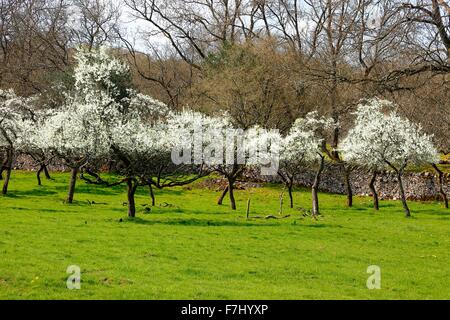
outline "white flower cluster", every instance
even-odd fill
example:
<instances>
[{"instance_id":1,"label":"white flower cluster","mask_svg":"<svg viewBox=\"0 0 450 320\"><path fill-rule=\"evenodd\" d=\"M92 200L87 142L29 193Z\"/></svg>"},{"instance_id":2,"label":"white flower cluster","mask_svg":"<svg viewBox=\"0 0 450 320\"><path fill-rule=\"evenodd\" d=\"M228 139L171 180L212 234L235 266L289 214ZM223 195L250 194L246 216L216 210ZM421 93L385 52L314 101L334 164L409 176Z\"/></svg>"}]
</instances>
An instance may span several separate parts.
<instances>
[{"instance_id":1,"label":"white flower cluster","mask_svg":"<svg viewBox=\"0 0 450 320\"><path fill-rule=\"evenodd\" d=\"M17 150L18 149L26 151L36 145L36 133L38 125L37 124L43 114L32 109L34 102L34 98L25 98L17 96L12 90L5 91L0 89L0 148L5 149Z\"/></svg>"},{"instance_id":2,"label":"white flower cluster","mask_svg":"<svg viewBox=\"0 0 450 320\"><path fill-rule=\"evenodd\" d=\"M227 114L216 117L206 115L195 111L186 110L180 113L171 114L167 121L169 134L171 134L175 147L172 153L172 161L177 164L205 164L213 169L219 167L223 170L232 169L237 165L261 167L263 175L276 174L278 167L280 136L278 130L268 130L257 126L245 130L234 127L231 120Z\"/></svg>"},{"instance_id":3,"label":"white flower cluster","mask_svg":"<svg viewBox=\"0 0 450 320\"><path fill-rule=\"evenodd\" d=\"M148 173L158 164L171 161L175 164L199 164L231 166L239 165L264 167L268 165L277 172L279 159L283 168L317 164L322 159L326 135L338 125L329 118L322 117L316 112L311 112L303 118L297 119L287 135L283 136L278 132L256 127L245 130L234 127L230 118L226 115L214 117L195 111L170 112L166 105L150 97L136 92L127 87L129 68L119 60L110 56L105 49L89 52L79 51L76 57L78 64L75 70L75 91L60 109L49 113L36 111L34 98L20 98L11 91L0 90L0 147L23 152L41 151L46 154L56 155L73 165L81 165L90 161L117 158L126 164L133 175ZM422 132L421 128L401 117L394 111L384 114L382 108L394 108L390 102L374 99L358 107L355 125L340 147L347 161L371 168L381 168L387 165L400 166L406 163L436 162L438 156L430 137Z\"/></svg>"},{"instance_id":4,"label":"white flower cluster","mask_svg":"<svg viewBox=\"0 0 450 320\"><path fill-rule=\"evenodd\" d=\"M308 113L305 118L300 118L296 120L287 136L282 140L282 149L280 154L282 163L287 166L292 163L296 165L302 164L307 165L316 163L320 158L322 154L322 145L325 140L325 134L335 127L336 125L332 119L320 116L315 110L314 112Z\"/></svg>"},{"instance_id":5,"label":"white flower cluster","mask_svg":"<svg viewBox=\"0 0 450 320\"><path fill-rule=\"evenodd\" d=\"M346 138L341 144L340 149L343 153L346 161L351 162L370 169L382 169L388 166L392 168L400 168L405 167L410 163L418 164L435 163L439 161L439 156L437 151L432 142L432 137L422 132L421 127L398 115L394 109L394 105L388 101L375 98L370 100L368 103L359 105L356 112L356 122ZM387 113L383 113L384 109L387 109Z\"/></svg>"},{"instance_id":6,"label":"white flower cluster","mask_svg":"<svg viewBox=\"0 0 450 320\"><path fill-rule=\"evenodd\" d=\"M83 97L87 100L97 93L104 92L115 99L120 98L121 91L123 90L122 86L130 79L130 70L128 66L110 55L107 49L102 47L98 50L89 51L84 49L79 49L75 57L77 61L77 65L74 71L75 85L75 89L79 96Z\"/></svg>"},{"instance_id":7,"label":"white flower cluster","mask_svg":"<svg viewBox=\"0 0 450 320\"><path fill-rule=\"evenodd\" d=\"M81 50L77 53L76 58L78 62L74 75L75 79L75 92L67 101L65 106L59 110L42 125L43 142L49 152L54 153L69 162L79 163L113 157L115 152L120 152L131 158L136 158L140 155L147 154L164 140L161 134L157 134L158 128L151 125L156 120L168 113L168 108L162 103L152 98L129 89L126 82L129 76L129 68L119 60L110 56L105 49L88 52Z\"/></svg>"}]
</instances>

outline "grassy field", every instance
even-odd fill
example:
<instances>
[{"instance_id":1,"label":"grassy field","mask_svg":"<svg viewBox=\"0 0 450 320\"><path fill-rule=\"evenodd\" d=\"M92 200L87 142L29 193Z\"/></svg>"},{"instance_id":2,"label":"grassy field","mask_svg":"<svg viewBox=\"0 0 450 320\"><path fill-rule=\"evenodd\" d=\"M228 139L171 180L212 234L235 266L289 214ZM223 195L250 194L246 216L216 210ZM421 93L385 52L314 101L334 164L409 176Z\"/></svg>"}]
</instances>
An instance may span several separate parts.
<instances>
[{"instance_id":1,"label":"grassy field","mask_svg":"<svg viewBox=\"0 0 450 320\"><path fill-rule=\"evenodd\" d=\"M150 203L145 187L137 195L138 215L133 221L126 218L125 189L121 187L109 189L78 183L75 205L63 204L68 176L54 173L55 181L44 181L44 186L37 188L34 175L14 171L9 195L0 198L0 299L450 299L450 212L437 203L411 203L413 218L405 219L399 202L382 201L379 214L371 208L371 198L357 197L354 209L345 208L344 196L320 194L323 216L317 221L303 217L299 209L284 209L291 217L279 220L245 219L246 199L253 192L252 216L278 215L279 186L237 191L238 211L233 213L226 205L219 207L215 203L219 193L194 187L157 191L157 206L149 213L144 205ZM66 285L68 265L80 265L82 279L81 290L67 290ZM381 290L368 290L366 285L368 265L381 266ZM306 189L295 192L296 205L310 209L310 195Z\"/></svg>"}]
</instances>

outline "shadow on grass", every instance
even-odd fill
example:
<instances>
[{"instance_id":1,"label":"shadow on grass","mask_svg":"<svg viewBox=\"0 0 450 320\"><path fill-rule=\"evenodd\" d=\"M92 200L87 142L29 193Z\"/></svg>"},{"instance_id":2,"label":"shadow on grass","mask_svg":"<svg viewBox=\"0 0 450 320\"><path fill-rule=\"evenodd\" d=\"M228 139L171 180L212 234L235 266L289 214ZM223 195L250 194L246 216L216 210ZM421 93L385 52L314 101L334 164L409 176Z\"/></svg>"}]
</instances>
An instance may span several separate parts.
<instances>
[{"instance_id":1,"label":"shadow on grass","mask_svg":"<svg viewBox=\"0 0 450 320\"><path fill-rule=\"evenodd\" d=\"M263 219L257 220L253 219L247 220L241 217L240 220L230 221L232 220L224 221L219 221L204 219L187 218L156 220L149 220L138 217L133 218L125 218L122 222L135 224L140 225L165 225L188 226L213 227L279 227L281 223L278 223L281 221L267 220ZM323 223L316 223L312 224L295 224L299 227L316 228L342 228L342 225L331 225Z\"/></svg>"},{"instance_id":2,"label":"shadow on grass","mask_svg":"<svg viewBox=\"0 0 450 320\"><path fill-rule=\"evenodd\" d=\"M38 212L41 213L63 213L61 212L67 213L67 211L64 211L60 209L59 210L57 209L38 209Z\"/></svg>"},{"instance_id":3,"label":"shadow on grass","mask_svg":"<svg viewBox=\"0 0 450 320\"><path fill-rule=\"evenodd\" d=\"M5 195L3 194L0 195L0 200L1 198L10 199L8 198L12 199L19 198L19 197L13 190L12 192L10 191L9 190L8 194Z\"/></svg>"},{"instance_id":4,"label":"shadow on grass","mask_svg":"<svg viewBox=\"0 0 450 320\"><path fill-rule=\"evenodd\" d=\"M399 208L400 211L401 209L401 205L400 201L399 203L394 202L394 200L383 200L379 202L379 207L381 211L384 208Z\"/></svg>"},{"instance_id":5,"label":"shadow on grass","mask_svg":"<svg viewBox=\"0 0 450 320\"><path fill-rule=\"evenodd\" d=\"M307 227L312 228L328 228L333 227L337 228L341 228L343 227L339 225L337 226L333 226L321 223L318 223L314 224L306 224L308 225L297 224L297 226Z\"/></svg>"},{"instance_id":6,"label":"shadow on grass","mask_svg":"<svg viewBox=\"0 0 450 320\"><path fill-rule=\"evenodd\" d=\"M120 187L111 187L93 186L80 184L76 186L75 196L77 194L87 194L95 196L96 195L111 195L111 196L119 194L124 192L124 189ZM68 189L68 186L55 186L54 189L64 193L66 193Z\"/></svg>"},{"instance_id":7,"label":"shadow on grass","mask_svg":"<svg viewBox=\"0 0 450 320\"><path fill-rule=\"evenodd\" d=\"M224 210L225 211L220 211L213 209L209 210L211 211L206 210L202 210L190 209L176 207L174 208L167 207L165 208L163 207L158 210L162 210L159 212L155 212L155 214L167 214L174 213L183 214L204 215L216 215L220 216L233 214L228 211Z\"/></svg>"},{"instance_id":8,"label":"shadow on grass","mask_svg":"<svg viewBox=\"0 0 450 320\"><path fill-rule=\"evenodd\" d=\"M187 190L179 189L161 189L153 188L154 193L156 198L167 195L185 195L186 191ZM142 196L149 196L149 191L148 187L140 187L139 189L138 187L136 194Z\"/></svg>"},{"instance_id":9,"label":"shadow on grass","mask_svg":"<svg viewBox=\"0 0 450 320\"><path fill-rule=\"evenodd\" d=\"M352 206L351 208L347 207L336 207L336 210L351 211L362 211L373 210L373 206Z\"/></svg>"},{"instance_id":10,"label":"shadow on grass","mask_svg":"<svg viewBox=\"0 0 450 320\"><path fill-rule=\"evenodd\" d=\"M1 195L1 197L8 198L13 198L11 199L18 198L36 197L43 196L48 196L58 194L57 192L49 190L43 189L41 189L37 187L36 189L26 190L9 190L7 194L5 195Z\"/></svg>"},{"instance_id":11,"label":"shadow on grass","mask_svg":"<svg viewBox=\"0 0 450 320\"><path fill-rule=\"evenodd\" d=\"M19 207L16 206L12 207L8 207L9 210L22 211L34 211L36 210L31 208Z\"/></svg>"},{"instance_id":12,"label":"shadow on grass","mask_svg":"<svg viewBox=\"0 0 450 320\"><path fill-rule=\"evenodd\" d=\"M273 223L257 223L245 221L215 221L211 220L191 219L178 219L156 220L148 220L137 217L133 218L129 218L124 220L124 222L129 223L141 225L153 225L162 224L167 225L188 226L192 226L215 227L219 226L242 227L260 227L275 226L279 226L279 224Z\"/></svg>"},{"instance_id":13,"label":"shadow on grass","mask_svg":"<svg viewBox=\"0 0 450 320\"><path fill-rule=\"evenodd\" d=\"M20 197L39 196L45 196L54 195L58 193L55 191L48 190L44 189L40 189L39 187L36 187L36 189L27 190L23 190L11 191L12 192L6 196L11 197Z\"/></svg>"},{"instance_id":14,"label":"shadow on grass","mask_svg":"<svg viewBox=\"0 0 450 320\"><path fill-rule=\"evenodd\" d=\"M423 215L427 215L435 217L450 217L450 210L443 207L436 210L422 209L416 209L418 208L411 209L411 213L413 217L417 214Z\"/></svg>"}]
</instances>

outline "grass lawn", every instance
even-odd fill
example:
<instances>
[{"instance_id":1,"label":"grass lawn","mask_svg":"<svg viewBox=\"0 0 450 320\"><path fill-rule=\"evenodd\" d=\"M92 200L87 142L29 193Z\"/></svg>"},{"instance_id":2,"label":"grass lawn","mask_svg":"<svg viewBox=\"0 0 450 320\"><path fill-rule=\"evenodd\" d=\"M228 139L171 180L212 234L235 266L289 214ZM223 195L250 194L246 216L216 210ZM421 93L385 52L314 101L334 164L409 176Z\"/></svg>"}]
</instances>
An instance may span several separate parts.
<instances>
[{"instance_id":1,"label":"grass lawn","mask_svg":"<svg viewBox=\"0 0 450 320\"><path fill-rule=\"evenodd\" d=\"M219 193L194 187L156 191L157 206L149 214L143 205L150 203L147 188L142 188L137 195L138 213L134 221L126 218L125 187L105 188L78 183L73 206L64 204L68 174L53 174L55 181L43 181L45 186L37 187L34 173L13 172L9 196L0 197L0 299L450 299L450 212L437 203L410 203L413 218L405 219L399 202L382 200L379 214L372 209L370 198L357 197L353 209L345 208L345 196L321 194L320 199L323 216L317 221L303 217L299 209L284 209L291 217L279 220L245 219L245 209L250 190L238 191L236 195L238 208L236 212L215 204ZM278 215L279 185L253 190L251 215ZM81 269L81 290L67 290L66 285L68 265L78 265ZM381 266L381 290L367 290L367 268L371 265ZM296 206L311 208L309 190L298 190L295 194Z\"/></svg>"}]
</instances>

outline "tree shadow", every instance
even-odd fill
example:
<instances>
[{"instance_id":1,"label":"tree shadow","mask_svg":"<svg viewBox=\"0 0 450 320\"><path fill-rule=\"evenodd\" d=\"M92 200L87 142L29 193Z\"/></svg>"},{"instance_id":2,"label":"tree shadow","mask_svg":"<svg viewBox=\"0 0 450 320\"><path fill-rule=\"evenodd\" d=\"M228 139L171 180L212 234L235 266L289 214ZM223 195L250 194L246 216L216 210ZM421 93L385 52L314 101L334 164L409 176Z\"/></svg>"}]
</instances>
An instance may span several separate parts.
<instances>
[{"instance_id":1,"label":"tree shadow","mask_svg":"<svg viewBox=\"0 0 450 320\"><path fill-rule=\"evenodd\" d=\"M21 197L40 196L48 196L58 194L58 192L45 189L41 189L37 188L36 189L26 190L22 190L12 191L11 195L17 197Z\"/></svg>"},{"instance_id":2,"label":"tree shadow","mask_svg":"<svg viewBox=\"0 0 450 320\"><path fill-rule=\"evenodd\" d=\"M392 202L380 201L379 204L380 211L383 208L391 208L398 207L398 204ZM390 199L389 201L391 201Z\"/></svg>"},{"instance_id":3,"label":"tree shadow","mask_svg":"<svg viewBox=\"0 0 450 320\"><path fill-rule=\"evenodd\" d=\"M430 209L422 208L424 209L419 209L415 208L411 209L411 213L413 217L416 214L420 214L432 216L437 217L450 217L450 210L443 207L438 209L439 211L436 210L430 211Z\"/></svg>"},{"instance_id":4,"label":"tree shadow","mask_svg":"<svg viewBox=\"0 0 450 320\"><path fill-rule=\"evenodd\" d=\"M157 225L188 226L211 227L279 227L282 220L251 219L247 221L244 217L240 217L241 220L226 220L218 221L207 219L185 218L172 218L161 220L150 220L137 217L133 218L127 218L120 221L123 222L141 225ZM296 224L294 226L310 228L344 228L340 225L331 225L323 223L315 223L311 224Z\"/></svg>"},{"instance_id":5,"label":"tree shadow","mask_svg":"<svg viewBox=\"0 0 450 320\"><path fill-rule=\"evenodd\" d=\"M220 227L224 226L229 227L260 227L275 226L279 226L279 224L271 222L269 223L258 223L247 221L218 221L198 219L178 219L156 220L149 220L143 219L139 217L134 218L128 218L122 221L124 222L141 225L154 225L161 224L165 225L188 226L215 227Z\"/></svg>"},{"instance_id":6,"label":"tree shadow","mask_svg":"<svg viewBox=\"0 0 450 320\"><path fill-rule=\"evenodd\" d=\"M296 224L299 226L311 228L343 228L343 226L339 225L332 225L321 223L315 223L313 224L306 224L308 225Z\"/></svg>"},{"instance_id":7,"label":"tree shadow","mask_svg":"<svg viewBox=\"0 0 450 320\"><path fill-rule=\"evenodd\" d=\"M85 185L79 184L81 185L77 185L75 191L75 195L78 194L102 195L111 195L111 196L119 194L124 192L123 188L111 187L111 188L99 186L93 186ZM58 186L54 187L54 189L59 191L60 192L67 192L68 188L67 186Z\"/></svg>"},{"instance_id":8,"label":"tree shadow","mask_svg":"<svg viewBox=\"0 0 450 320\"><path fill-rule=\"evenodd\" d=\"M166 196L171 195L178 196L185 195L186 191L186 190L171 189L167 188L165 189L161 189L153 188L153 191L157 200L159 196ZM142 186L137 189L136 195L143 196L150 196L148 187L146 187Z\"/></svg>"},{"instance_id":9,"label":"tree shadow","mask_svg":"<svg viewBox=\"0 0 450 320\"><path fill-rule=\"evenodd\" d=\"M63 210L51 209L39 209L36 211L46 213L61 213L62 211Z\"/></svg>"},{"instance_id":10,"label":"tree shadow","mask_svg":"<svg viewBox=\"0 0 450 320\"><path fill-rule=\"evenodd\" d=\"M36 210L31 208L19 207L16 206L12 207L8 207L9 210L24 211L34 211Z\"/></svg>"},{"instance_id":11,"label":"tree shadow","mask_svg":"<svg viewBox=\"0 0 450 320\"><path fill-rule=\"evenodd\" d=\"M335 207L335 209L342 210L360 211L365 211L373 209L373 206L369 206L365 207L361 206L362 207L358 206L354 206L350 208L348 207L339 208L341 207Z\"/></svg>"}]
</instances>

